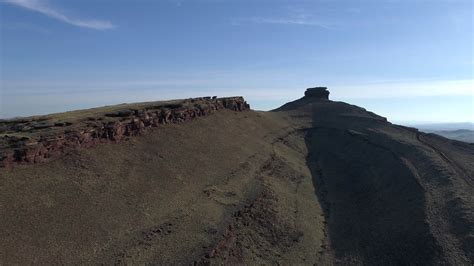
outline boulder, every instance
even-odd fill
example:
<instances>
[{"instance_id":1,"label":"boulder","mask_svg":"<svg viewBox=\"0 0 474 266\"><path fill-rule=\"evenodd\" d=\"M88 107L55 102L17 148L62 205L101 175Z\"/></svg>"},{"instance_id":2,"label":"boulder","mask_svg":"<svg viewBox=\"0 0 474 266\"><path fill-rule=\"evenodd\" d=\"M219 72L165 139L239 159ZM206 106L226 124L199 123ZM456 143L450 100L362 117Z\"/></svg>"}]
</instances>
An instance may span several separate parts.
<instances>
[{"instance_id":1,"label":"boulder","mask_svg":"<svg viewBox=\"0 0 474 266\"><path fill-rule=\"evenodd\" d=\"M315 87L311 88L308 88L305 92L305 97L307 97L317 99L321 99L328 100L329 98L329 92L327 89L327 87Z\"/></svg>"}]
</instances>

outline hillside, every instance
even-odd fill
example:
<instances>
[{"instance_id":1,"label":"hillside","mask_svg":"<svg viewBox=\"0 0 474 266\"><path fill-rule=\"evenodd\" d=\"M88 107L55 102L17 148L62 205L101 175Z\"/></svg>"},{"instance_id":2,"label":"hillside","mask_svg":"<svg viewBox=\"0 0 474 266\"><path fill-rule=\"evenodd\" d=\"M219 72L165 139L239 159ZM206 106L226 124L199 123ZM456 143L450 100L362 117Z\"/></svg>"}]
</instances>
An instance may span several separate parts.
<instances>
[{"instance_id":1,"label":"hillside","mask_svg":"<svg viewBox=\"0 0 474 266\"><path fill-rule=\"evenodd\" d=\"M474 183L474 146L463 142L451 141L435 135L422 133L413 128L408 128L390 124L383 118L358 107L343 103L312 99L305 97L277 109L296 117L307 118L306 139L309 152L308 164L312 172L319 200L325 211L330 245L334 251L336 260L343 263L386 264L433 264L468 265L474 261L474 207L473 187Z\"/></svg>"},{"instance_id":2,"label":"hillside","mask_svg":"<svg viewBox=\"0 0 474 266\"><path fill-rule=\"evenodd\" d=\"M244 100L238 97L221 104L219 99L182 100L169 103L144 104L110 107L27 119L3 121L2 142L3 167L0 171L0 239L0 264L113 264L213 264L228 263L263 264L438 264L469 265L474 263L474 146L391 124L384 118L353 105L327 100L329 94L323 87L306 91L306 96L270 112L250 111ZM202 100L208 106L216 104L220 107L181 120L171 119L184 110L201 110ZM86 132L89 140L48 145L46 139L71 139L67 132ZM48 121L54 127L15 131L16 125L35 122ZM104 135L103 119L115 119L106 123L128 129ZM28 154L30 147L24 137L42 150L34 156L9 156L5 154ZM54 125L56 120L71 121L72 131ZM156 125L139 122L149 119L148 110L157 114ZM164 109L170 112L169 123L159 122Z\"/></svg>"}]
</instances>

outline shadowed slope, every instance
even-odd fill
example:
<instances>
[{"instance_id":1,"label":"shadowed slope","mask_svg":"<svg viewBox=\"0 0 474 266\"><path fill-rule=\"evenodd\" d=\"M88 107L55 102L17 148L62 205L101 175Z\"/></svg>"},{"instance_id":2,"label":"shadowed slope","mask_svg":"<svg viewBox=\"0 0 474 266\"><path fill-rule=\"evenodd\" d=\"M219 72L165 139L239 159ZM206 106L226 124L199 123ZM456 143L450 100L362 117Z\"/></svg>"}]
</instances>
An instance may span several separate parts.
<instances>
[{"instance_id":1,"label":"shadowed slope","mask_svg":"<svg viewBox=\"0 0 474 266\"><path fill-rule=\"evenodd\" d=\"M318 197L325 210L330 246L334 252L336 262L355 264L429 264L446 263L459 265L473 263L473 208L472 165L474 150L472 146L458 142L451 142L433 135L422 134L413 129L392 125L383 118L358 107L342 103L305 97L287 104L276 110L286 112L306 125L306 140L309 152L307 160L312 172Z\"/></svg>"}]
</instances>

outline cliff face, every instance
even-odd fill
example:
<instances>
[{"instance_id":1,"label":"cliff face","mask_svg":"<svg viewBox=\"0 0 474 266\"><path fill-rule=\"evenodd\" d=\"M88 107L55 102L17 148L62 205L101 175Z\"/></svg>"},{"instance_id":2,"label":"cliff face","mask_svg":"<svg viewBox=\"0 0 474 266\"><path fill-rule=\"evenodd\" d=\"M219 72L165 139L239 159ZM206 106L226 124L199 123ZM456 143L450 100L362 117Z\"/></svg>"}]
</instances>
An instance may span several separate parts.
<instances>
[{"instance_id":1,"label":"cliff face","mask_svg":"<svg viewBox=\"0 0 474 266\"><path fill-rule=\"evenodd\" d=\"M204 97L166 103L154 102L136 106L132 105L114 109L110 112L97 114L93 113L88 116L72 121L71 119L64 121L57 119L54 115L41 117L0 121L0 163L0 167L7 167L13 164L34 163L42 162L59 156L70 149L81 147L90 147L102 142L117 142L131 136L139 135L149 128L155 128L165 124L180 123L213 113L218 110L227 109L238 112L248 110L249 106L242 97L217 98L213 97Z\"/></svg>"}]
</instances>

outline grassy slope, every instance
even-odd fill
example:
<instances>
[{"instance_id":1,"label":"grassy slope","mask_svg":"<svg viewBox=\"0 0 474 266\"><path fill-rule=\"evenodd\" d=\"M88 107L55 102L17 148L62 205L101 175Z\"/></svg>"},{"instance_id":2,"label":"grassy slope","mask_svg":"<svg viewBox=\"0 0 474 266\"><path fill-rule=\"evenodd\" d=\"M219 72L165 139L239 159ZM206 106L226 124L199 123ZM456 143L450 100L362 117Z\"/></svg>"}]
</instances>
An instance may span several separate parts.
<instances>
[{"instance_id":1,"label":"grassy slope","mask_svg":"<svg viewBox=\"0 0 474 266\"><path fill-rule=\"evenodd\" d=\"M212 261L231 260L250 262L269 263L275 260L298 262L315 262L320 259L317 251L324 241L323 217L315 196L309 171L305 164L305 145L302 139L287 134L293 130L281 115L252 112L237 113L224 110L215 114L187 123L162 127L145 135L120 144L106 144L92 149L82 150L50 163L0 170L0 198L2 213L0 217L0 261L4 263L89 263L93 262L162 263L187 263L209 260L204 256L217 247L218 251ZM234 229L235 236L228 244L217 246L230 224ZM244 214L239 218L233 215L239 211ZM252 239L258 239L259 245L255 245ZM272 221L267 220L270 211ZM288 138L288 144L281 143ZM283 243L275 245L275 241Z\"/></svg>"}]
</instances>

